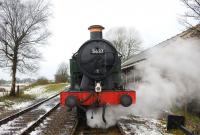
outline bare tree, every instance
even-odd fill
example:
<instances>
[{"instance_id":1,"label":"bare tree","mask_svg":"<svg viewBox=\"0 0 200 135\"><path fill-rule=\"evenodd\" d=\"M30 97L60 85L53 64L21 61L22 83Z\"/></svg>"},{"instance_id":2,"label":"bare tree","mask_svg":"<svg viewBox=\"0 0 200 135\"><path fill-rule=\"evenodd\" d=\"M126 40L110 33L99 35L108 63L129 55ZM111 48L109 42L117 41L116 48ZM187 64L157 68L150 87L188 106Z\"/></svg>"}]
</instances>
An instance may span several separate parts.
<instances>
[{"instance_id":1,"label":"bare tree","mask_svg":"<svg viewBox=\"0 0 200 135\"><path fill-rule=\"evenodd\" d=\"M37 61L41 56L38 50L39 45L43 44L49 35L49 33L46 27L49 15L50 15L49 10L49 4L44 2L43 0L39 0L35 1L31 0L30 1L18 0L0 0L0 57L0 66L7 68L11 70L12 82L11 90L10 95L15 96L16 73L18 71L25 74L28 70L34 72L37 68Z\"/></svg>"},{"instance_id":2,"label":"bare tree","mask_svg":"<svg viewBox=\"0 0 200 135\"><path fill-rule=\"evenodd\" d=\"M197 27L193 27L194 25L199 24L200 24L200 0L181 0L182 2L187 8L188 9L183 16L183 18L181 20L183 24L187 27L191 28L191 27L196 29L196 30L200 31L200 27L199 26Z\"/></svg>"},{"instance_id":3,"label":"bare tree","mask_svg":"<svg viewBox=\"0 0 200 135\"><path fill-rule=\"evenodd\" d=\"M68 64L66 63L61 63L59 66L57 71L55 75L55 82L57 83L59 83L64 82L62 83L69 81L68 66Z\"/></svg>"},{"instance_id":4,"label":"bare tree","mask_svg":"<svg viewBox=\"0 0 200 135\"><path fill-rule=\"evenodd\" d=\"M131 57L133 55L139 52L140 48L141 41L137 32L132 28L128 29L124 27L120 27L118 28L114 28L110 30L106 33L106 37L109 41L113 43L113 44L119 53L120 52L122 55L122 61L124 61Z\"/></svg>"}]
</instances>

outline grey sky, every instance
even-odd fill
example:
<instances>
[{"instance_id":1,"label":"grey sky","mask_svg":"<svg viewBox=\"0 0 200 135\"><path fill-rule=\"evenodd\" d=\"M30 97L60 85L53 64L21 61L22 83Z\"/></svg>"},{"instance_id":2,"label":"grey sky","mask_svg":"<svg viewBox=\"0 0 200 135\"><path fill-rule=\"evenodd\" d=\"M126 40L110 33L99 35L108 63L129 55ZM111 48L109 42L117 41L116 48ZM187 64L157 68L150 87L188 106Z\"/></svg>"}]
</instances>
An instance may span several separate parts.
<instances>
[{"instance_id":1,"label":"grey sky","mask_svg":"<svg viewBox=\"0 0 200 135\"><path fill-rule=\"evenodd\" d=\"M40 70L36 73L29 75L32 77L36 78L39 76L45 76L49 78L49 79L53 79L58 66L61 62L65 62L69 60L73 53L75 53L81 45L84 42L89 39L89 32L87 29L90 25L99 24L105 27L104 33L113 27L123 26L128 27L132 27L136 29L140 35L143 41L143 47L146 48L150 47L179 33L184 30L184 27L179 23L178 19L183 12L184 14L185 8L182 3L178 0L112 0L52 0L53 17L50 20L49 24L49 28L52 34L48 41L48 45L42 49L43 59L40 63ZM4 71L0 73L0 78L10 79L9 74ZM18 77L25 77L24 75L18 74Z\"/></svg>"}]
</instances>

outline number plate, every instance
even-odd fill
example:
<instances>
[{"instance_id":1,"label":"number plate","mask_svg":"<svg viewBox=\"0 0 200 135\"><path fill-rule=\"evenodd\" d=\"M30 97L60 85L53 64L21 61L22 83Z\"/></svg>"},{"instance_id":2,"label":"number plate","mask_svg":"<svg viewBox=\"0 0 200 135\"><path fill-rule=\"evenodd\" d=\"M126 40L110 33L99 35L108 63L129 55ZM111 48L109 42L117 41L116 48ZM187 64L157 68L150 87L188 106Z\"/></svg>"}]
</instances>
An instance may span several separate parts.
<instances>
[{"instance_id":1,"label":"number plate","mask_svg":"<svg viewBox=\"0 0 200 135\"><path fill-rule=\"evenodd\" d=\"M104 54L104 49L98 48L95 48L91 49L91 54Z\"/></svg>"}]
</instances>

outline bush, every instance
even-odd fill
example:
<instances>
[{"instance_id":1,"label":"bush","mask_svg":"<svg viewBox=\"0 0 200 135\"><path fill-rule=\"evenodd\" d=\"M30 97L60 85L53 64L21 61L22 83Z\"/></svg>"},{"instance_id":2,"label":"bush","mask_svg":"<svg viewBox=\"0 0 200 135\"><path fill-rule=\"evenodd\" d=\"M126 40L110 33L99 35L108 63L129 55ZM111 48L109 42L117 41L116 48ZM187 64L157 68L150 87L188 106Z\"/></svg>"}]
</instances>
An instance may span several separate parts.
<instances>
[{"instance_id":1,"label":"bush","mask_svg":"<svg viewBox=\"0 0 200 135\"><path fill-rule=\"evenodd\" d=\"M42 85L49 84L49 80L48 79L44 77L39 77L41 78L38 78L34 84L37 85Z\"/></svg>"}]
</instances>

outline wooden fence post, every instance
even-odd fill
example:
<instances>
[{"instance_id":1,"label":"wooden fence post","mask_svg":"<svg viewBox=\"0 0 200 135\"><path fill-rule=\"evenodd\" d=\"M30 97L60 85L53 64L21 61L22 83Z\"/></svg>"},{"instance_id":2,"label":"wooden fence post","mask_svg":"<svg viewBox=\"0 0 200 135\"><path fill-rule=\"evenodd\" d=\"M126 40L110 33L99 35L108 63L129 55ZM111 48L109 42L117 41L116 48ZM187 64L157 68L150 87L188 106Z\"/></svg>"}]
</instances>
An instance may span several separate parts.
<instances>
[{"instance_id":1,"label":"wooden fence post","mask_svg":"<svg viewBox=\"0 0 200 135\"><path fill-rule=\"evenodd\" d=\"M19 85L17 85L17 96L19 96Z\"/></svg>"}]
</instances>

